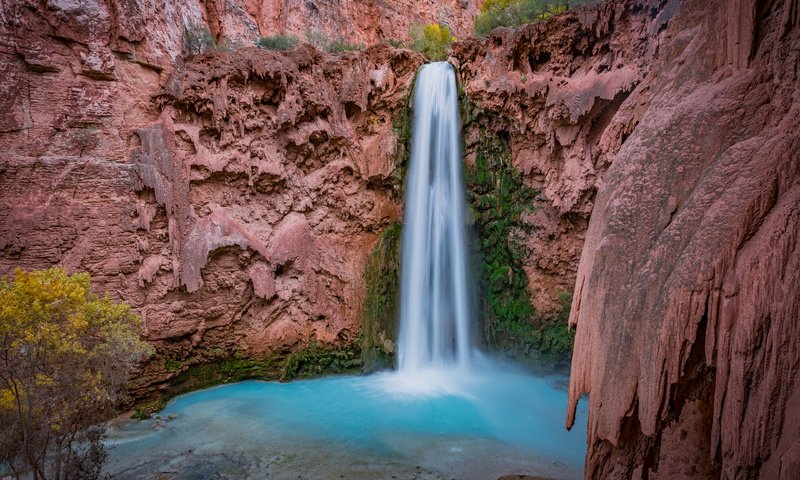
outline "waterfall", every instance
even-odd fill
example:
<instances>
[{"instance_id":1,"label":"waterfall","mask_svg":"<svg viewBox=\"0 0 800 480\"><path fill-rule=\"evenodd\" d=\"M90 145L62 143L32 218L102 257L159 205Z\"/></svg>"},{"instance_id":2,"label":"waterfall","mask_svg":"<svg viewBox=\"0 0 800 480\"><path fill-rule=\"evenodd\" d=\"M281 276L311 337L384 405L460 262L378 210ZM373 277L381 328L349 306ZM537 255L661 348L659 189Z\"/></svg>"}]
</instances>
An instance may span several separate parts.
<instances>
[{"instance_id":1,"label":"waterfall","mask_svg":"<svg viewBox=\"0 0 800 480\"><path fill-rule=\"evenodd\" d=\"M454 68L446 61L424 65L418 73L414 93L412 143L410 165L406 182L404 225L403 229L400 298L400 328L398 342L398 367L401 372L415 371L430 367L468 367L474 346L471 337L473 311L468 278L465 214L465 196L463 188L460 123Z\"/></svg>"}]
</instances>

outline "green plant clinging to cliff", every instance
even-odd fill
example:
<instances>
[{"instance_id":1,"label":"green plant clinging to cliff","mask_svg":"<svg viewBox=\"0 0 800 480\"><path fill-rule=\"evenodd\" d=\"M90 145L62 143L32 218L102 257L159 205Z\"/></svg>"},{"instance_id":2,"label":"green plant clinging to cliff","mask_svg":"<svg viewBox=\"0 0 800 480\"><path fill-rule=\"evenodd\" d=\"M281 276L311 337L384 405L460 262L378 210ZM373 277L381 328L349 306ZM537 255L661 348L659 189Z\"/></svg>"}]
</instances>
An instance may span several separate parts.
<instances>
[{"instance_id":1,"label":"green plant clinging to cliff","mask_svg":"<svg viewBox=\"0 0 800 480\"><path fill-rule=\"evenodd\" d=\"M189 23L184 30L184 45L186 54L190 56L202 54L206 51L216 48L216 45L213 36L206 25L199 23Z\"/></svg>"},{"instance_id":2,"label":"green plant clinging to cliff","mask_svg":"<svg viewBox=\"0 0 800 480\"><path fill-rule=\"evenodd\" d=\"M394 342L396 331L396 323L399 312L399 294L400 248L402 228L400 224L393 224L385 229L371 254L366 267L364 277L366 292L362 325L360 335L361 352L365 370L370 371L378 368L391 366L394 352Z\"/></svg>"},{"instance_id":3,"label":"green plant clinging to cliff","mask_svg":"<svg viewBox=\"0 0 800 480\"><path fill-rule=\"evenodd\" d=\"M556 318L545 319L538 314L530 302L527 279L523 266L525 255L523 239L533 228L523 219L526 211L531 210L537 192L523 183L522 176L511 164L510 151L505 140L482 131L477 147L475 164L466 169L467 194L471 205L478 239L477 251L481 288L482 310L486 339L490 347L504 351L513 357L526 358L538 365L554 363L570 355L572 347L572 334L567 331L566 319ZM568 315L569 303L566 298L561 298Z\"/></svg>"},{"instance_id":4,"label":"green plant clinging to cliff","mask_svg":"<svg viewBox=\"0 0 800 480\"><path fill-rule=\"evenodd\" d=\"M330 53L337 53L349 51L354 51L361 50L365 48L363 44L355 43L351 43L342 39L338 39L331 42L327 45L326 50Z\"/></svg>"},{"instance_id":5,"label":"green plant clinging to cliff","mask_svg":"<svg viewBox=\"0 0 800 480\"><path fill-rule=\"evenodd\" d=\"M263 37L256 41L256 45L259 47L272 50L285 51L292 49L298 42L298 38L290 35L285 35L280 34L276 35Z\"/></svg>"},{"instance_id":6,"label":"green plant clinging to cliff","mask_svg":"<svg viewBox=\"0 0 800 480\"><path fill-rule=\"evenodd\" d=\"M482 36L487 34L492 30L498 27L515 27L529 23L548 19L552 16L565 12L574 5L587 2L589 0L485 0L481 6L480 11L474 22L474 31L476 35Z\"/></svg>"}]
</instances>

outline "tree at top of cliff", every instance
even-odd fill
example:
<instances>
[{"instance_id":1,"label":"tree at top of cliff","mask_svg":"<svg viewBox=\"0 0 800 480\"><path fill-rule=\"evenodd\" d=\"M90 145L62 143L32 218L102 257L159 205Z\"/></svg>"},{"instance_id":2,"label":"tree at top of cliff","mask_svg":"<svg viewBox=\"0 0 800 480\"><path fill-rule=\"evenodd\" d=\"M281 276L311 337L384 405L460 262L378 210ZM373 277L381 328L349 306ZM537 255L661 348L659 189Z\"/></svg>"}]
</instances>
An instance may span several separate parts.
<instances>
[{"instance_id":1,"label":"tree at top of cliff","mask_svg":"<svg viewBox=\"0 0 800 480\"><path fill-rule=\"evenodd\" d=\"M18 478L24 474L35 479L96 478L105 456L101 441L105 429L95 424L106 419L123 398L126 380L142 358L151 352L151 347L138 338L139 319L126 304L116 304L106 296L100 297L90 292L90 277L87 273L70 275L59 267L46 270L29 272L17 269L12 280L0 279L0 453L0 459Z\"/></svg>"},{"instance_id":2,"label":"tree at top of cliff","mask_svg":"<svg viewBox=\"0 0 800 480\"><path fill-rule=\"evenodd\" d=\"M422 26L418 24L413 25L410 32L412 48L422 53L431 60L438 61L446 60L449 47L456 38L448 27L437 23L433 23Z\"/></svg>"}]
</instances>

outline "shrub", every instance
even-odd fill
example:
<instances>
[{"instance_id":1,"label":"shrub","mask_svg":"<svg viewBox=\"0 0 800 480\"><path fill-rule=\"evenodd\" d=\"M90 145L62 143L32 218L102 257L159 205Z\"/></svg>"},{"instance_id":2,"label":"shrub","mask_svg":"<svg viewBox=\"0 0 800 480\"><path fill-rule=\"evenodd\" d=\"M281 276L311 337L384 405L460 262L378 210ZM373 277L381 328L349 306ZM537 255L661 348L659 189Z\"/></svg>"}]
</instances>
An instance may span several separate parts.
<instances>
[{"instance_id":1,"label":"shrub","mask_svg":"<svg viewBox=\"0 0 800 480\"><path fill-rule=\"evenodd\" d=\"M399 49L401 48L405 48L405 44L402 41L395 38L388 38L382 40L381 43L383 43Z\"/></svg>"},{"instance_id":2,"label":"shrub","mask_svg":"<svg viewBox=\"0 0 800 480\"><path fill-rule=\"evenodd\" d=\"M123 400L126 381L143 356L150 354L153 349L138 338L139 319L126 304L115 304L106 296L100 297L90 293L90 278L88 274L67 275L60 267L47 270L30 272L16 270L13 280L0 279L0 462L18 477L28 474L32 478L97 478L105 456L102 440L106 429L97 423L106 419Z\"/></svg>"},{"instance_id":3,"label":"shrub","mask_svg":"<svg viewBox=\"0 0 800 480\"><path fill-rule=\"evenodd\" d=\"M326 47L326 50L330 53L338 53L346 51L351 51L360 50L364 48L363 44L350 43L341 39L339 39L329 43Z\"/></svg>"},{"instance_id":4,"label":"shrub","mask_svg":"<svg viewBox=\"0 0 800 480\"><path fill-rule=\"evenodd\" d=\"M330 41L324 33L314 30L307 30L305 34L306 40L309 44L313 45L318 48L323 50L327 49L327 48L330 43Z\"/></svg>"},{"instance_id":5,"label":"shrub","mask_svg":"<svg viewBox=\"0 0 800 480\"><path fill-rule=\"evenodd\" d=\"M448 27L435 23L422 26L418 24L412 25L410 33L412 48L422 53L431 60L438 61L446 60L447 56L447 52L451 44L455 39Z\"/></svg>"},{"instance_id":6,"label":"shrub","mask_svg":"<svg viewBox=\"0 0 800 480\"><path fill-rule=\"evenodd\" d=\"M292 49L298 42L298 38L290 35L284 35L280 34L261 38L255 43L259 47L272 50L285 51Z\"/></svg>"},{"instance_id":7,"label":"shrub","mask_svg":"<svg viewBox=\"0 0 800 480\"><path fill-rule=\"evenodd\" d=\"M184 42L186 54L190 56L194 55L198 55L216 47L214 39L206 25L199 23L190 23L185 27L184 34Z\"/></svg>"},{"instance_id":8,"label":"shrub","mask_svg":"<svg viewBox=\"0 0 800 480\"><path fill-rule=\"evenodd\" d=\"M564 12L576 4L583 3L589 0L486 0L481 6L480 10L474 21L474 31L476 35L485 35L494 29L500 27L516 27L524 24L543 20Z\"/></svg>"}]
</instances>

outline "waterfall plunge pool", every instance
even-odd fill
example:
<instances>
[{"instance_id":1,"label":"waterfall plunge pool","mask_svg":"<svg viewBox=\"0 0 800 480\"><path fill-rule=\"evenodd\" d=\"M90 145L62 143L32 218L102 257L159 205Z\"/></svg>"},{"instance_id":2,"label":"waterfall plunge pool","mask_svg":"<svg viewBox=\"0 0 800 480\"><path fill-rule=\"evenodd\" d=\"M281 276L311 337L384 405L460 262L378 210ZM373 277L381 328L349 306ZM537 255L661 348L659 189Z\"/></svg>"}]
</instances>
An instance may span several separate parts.
<instances>
[{"instance_id":1,"label":"waterfall plunge pool","mask_svg":"<svg viewBox=\"0 0 800 480\"><path fill-rule=\"evenodd\" d=\"M156 419L118 423L111 428L107 444L110 452L105 472L118 479L201 479L218 478L241 479L494 479L504 475L525 474L557 479L582 478L586 433L586 403L579 404L577 425L568 433L564 427L566 407L565 377L535 377L507 365L483 360L469 372L430 369L410 375L402 372L387 372L364 376L339 376L285 383L250 381L220 386L176 397Z\"/></svg>"}]
</instances>

